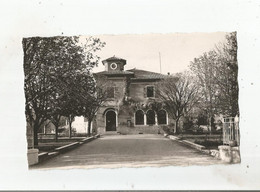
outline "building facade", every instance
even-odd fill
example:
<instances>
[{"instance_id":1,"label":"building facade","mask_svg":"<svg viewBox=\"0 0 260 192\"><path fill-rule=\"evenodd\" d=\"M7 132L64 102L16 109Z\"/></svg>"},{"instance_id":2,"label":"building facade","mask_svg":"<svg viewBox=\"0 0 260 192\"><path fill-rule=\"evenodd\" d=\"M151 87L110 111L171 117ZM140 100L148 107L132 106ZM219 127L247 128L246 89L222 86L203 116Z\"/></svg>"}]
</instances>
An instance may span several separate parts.
<instances>
[{"instance_id":1,"label":"building facade","mask_svg":"<svg viewBox=\"0 0 260 192\"><path fill-rule=\"evenodd\" d=\"M156 94L156 83L161 80L167 77L167 75L141 70L135 68L130 70L123 70L126 64L126 60L114 56L102 61L102 62L106 70L95 74L96 77L105 76L108 84L107 91L108 98L104 104L99 109L96 115L95 121L93 123L93 128L97 130L98 133L116 132L122 134L140 134L151 133L155 134L159 133L163 133L164 127L172 129L174 128L174 120L170 118L167 112L159 101Z\"/></svg>"}]
</instances>

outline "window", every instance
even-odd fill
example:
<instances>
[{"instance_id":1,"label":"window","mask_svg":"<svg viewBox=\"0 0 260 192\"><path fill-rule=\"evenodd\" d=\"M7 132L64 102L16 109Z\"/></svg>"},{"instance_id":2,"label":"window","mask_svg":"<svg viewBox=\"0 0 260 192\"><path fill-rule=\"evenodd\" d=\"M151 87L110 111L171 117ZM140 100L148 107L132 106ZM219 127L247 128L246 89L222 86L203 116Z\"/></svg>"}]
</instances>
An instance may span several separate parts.
<instances>
[{"instance_id":1,"label":"window","mask_svg":"<svg viewBox=\"0 0 260 192\"><path fill-rule=\"evenodd\" d=\"M144 125L144 114L142 110L138 110L137 112L136 110L135 117L135 124L138 125Z\"/></svg>"},{"instance_id":2,"label":"window","mask_svg":"<svg viewBox=\"0 0 260 192\"><path fill-rule=\"evenodd\" d=\"M147 97L154 97L154 86L147 86Z\"/></svg>"},{"instance_id":3,"label":"window","mask_svg":"<svg viewBox=\"0 0 260 192\"><path fill-rule=\"evenodd\" d=\"M115 94L115 88L113 87L107 87L107 97L110 98L114 98Z\"/></svg>"},{"instance_id":4,"label":"window","mask_svg":"<svg viewBox=\"0 0 260 192\"><path fill-rule=\"evenodd\" d=\"M159 125L162 124L167 124L167 122L166 111L164 110L160 110L157 114L158 123Z\"/></svg>"},{"instance_id":5,"label":"window","mask_svg":"<svg viewBox=\"0 0 260 192\"><path fill-rule=\"evenodd\" d=\"M151 110L148 110L146 117L147 115L147 125L154 125L155 123L155 112Z\"/></svg>"}]
</instances>

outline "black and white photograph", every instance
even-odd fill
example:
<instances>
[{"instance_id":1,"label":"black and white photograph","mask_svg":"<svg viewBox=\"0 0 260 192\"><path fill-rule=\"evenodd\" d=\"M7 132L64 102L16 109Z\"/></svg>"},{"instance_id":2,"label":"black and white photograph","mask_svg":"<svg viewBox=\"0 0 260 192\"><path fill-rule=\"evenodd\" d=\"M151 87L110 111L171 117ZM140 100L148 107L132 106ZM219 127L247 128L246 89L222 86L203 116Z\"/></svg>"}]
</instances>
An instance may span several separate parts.
<instances>
[{"instance_id":1,"label":"black and white photograph","mask_svg":"<svg viewBox=\"0 0 260 192\"><path fill-rule=\"evenodd\" d=\"M165 166L179 166L225 164L240 163L239 145L240 141L239 126L238 85L237 43L236 32L226 33L222 33L170 34L116 35L102 35L98 37L86 37L82 36L32 37L23 39L25 82L24 86L26 101L25 111L27 124L28 160L30 168L44 169L53 168L79 168Z\"/></svg>"},{"instance_id":2,"label":"black and white photograph","mask_svg":"<svg viewBox=\"0 0 260 192\"><path fill-rule=\"evenodd\" d=\"M120 190L260 190L260 169L259 124L260 56L260 1L230 0L211 1L203 0L124 0L97 1L93 0L37 0L12 1L0 1L0 19L2 29L0 33L0 111L1 123L0 146L0 190Z\"/></svg>"}]
</instances>

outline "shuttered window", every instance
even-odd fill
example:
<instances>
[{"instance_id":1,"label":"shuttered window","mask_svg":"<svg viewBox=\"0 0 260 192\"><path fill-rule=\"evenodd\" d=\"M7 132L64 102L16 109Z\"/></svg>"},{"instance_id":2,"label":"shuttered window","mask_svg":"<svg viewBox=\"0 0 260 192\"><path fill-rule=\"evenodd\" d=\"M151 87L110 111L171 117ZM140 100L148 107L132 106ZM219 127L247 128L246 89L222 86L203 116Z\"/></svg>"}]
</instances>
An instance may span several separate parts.
<instances>
[{"instance_id":1,"label":"shuttered window","mask_svg":"<svg viewBox=\"0 0 260 192\"><path fill-rule=\"evenodd\" d=\"M144 95L144 98L148 97L147 96L147 90L145 86L144 89L144 93L143 91Z\"/></svg>"},{"instance_id":2,"label":"shuttered window","mask_svg":"<svg viewBox=\"0 0 260 192\"><path fill-rule=\"evenodd\" d=\"M118 87L114 87L114 91L115 95L114 93L114 98L119 98L120 96L119 88Z\"/></svg>"},{"instance_id":3,"label":"shuttered window","mask_svg":"<svg viewBox=\"0 0 260 192\"><path fill-rule=\"evenodd\" d=\"M110 98L114 98L115 96L115 87L107 87L107 97Z\"/></svg>"}]
</instances>

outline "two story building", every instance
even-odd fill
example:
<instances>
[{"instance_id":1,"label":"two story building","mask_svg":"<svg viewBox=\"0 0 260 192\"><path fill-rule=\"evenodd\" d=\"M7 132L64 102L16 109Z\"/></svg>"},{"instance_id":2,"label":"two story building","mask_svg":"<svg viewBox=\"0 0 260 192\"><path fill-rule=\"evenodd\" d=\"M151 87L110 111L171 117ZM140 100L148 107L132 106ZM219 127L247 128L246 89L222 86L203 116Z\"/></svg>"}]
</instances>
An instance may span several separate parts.
<instances>
[{"instance_id":1,"label":"two story building","mask_svg":"<svg viewBox=\"0 0 260 192\"><path fill-rule=\"evenodd\" d=\"M105 133L112 132L124 134L139 134L163 132L163 125L173 129L174 120L170 118L163 106L158 100L156 93L156 83L161 80L167 77L167 75L138 69L124 70L127 60L113 56L112 57L102 61L102 62L105 67L105 71L95 73L95 77L105 76L108 83L107 89L108 99L99 109L96 115L95 121L93 122L93 126L97 131L99 133Z\"/></svg>"}]
</instances>

